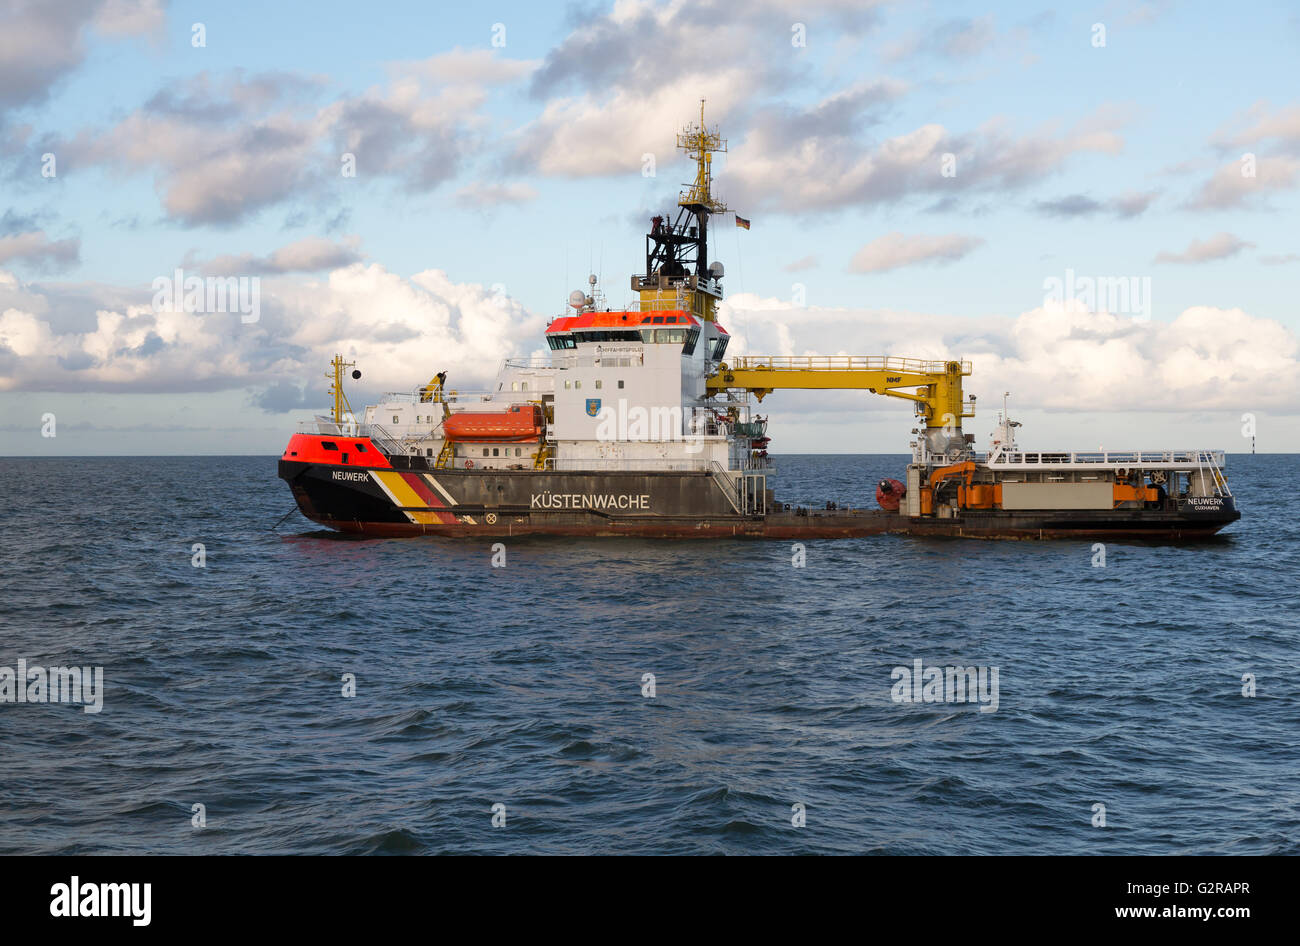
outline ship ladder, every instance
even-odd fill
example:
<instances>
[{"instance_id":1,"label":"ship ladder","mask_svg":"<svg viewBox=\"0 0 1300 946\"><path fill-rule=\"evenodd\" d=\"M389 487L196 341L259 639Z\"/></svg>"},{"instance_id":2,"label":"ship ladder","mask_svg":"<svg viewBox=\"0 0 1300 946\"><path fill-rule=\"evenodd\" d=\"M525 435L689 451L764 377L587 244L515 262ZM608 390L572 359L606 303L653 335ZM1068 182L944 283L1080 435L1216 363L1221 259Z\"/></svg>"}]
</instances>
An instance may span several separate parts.
<instances>
[{"instance_id":1,"label":"ship ladder","mask_svg":"<svg viewBox=\"0 0 1300 946\"><path fill-rule=\"evenodd\" d=\"M455 453L455 442L447 438L444 442L435 463L435 469L446 469L450 467L454 459Z\"/></svg>"}]
</instances>

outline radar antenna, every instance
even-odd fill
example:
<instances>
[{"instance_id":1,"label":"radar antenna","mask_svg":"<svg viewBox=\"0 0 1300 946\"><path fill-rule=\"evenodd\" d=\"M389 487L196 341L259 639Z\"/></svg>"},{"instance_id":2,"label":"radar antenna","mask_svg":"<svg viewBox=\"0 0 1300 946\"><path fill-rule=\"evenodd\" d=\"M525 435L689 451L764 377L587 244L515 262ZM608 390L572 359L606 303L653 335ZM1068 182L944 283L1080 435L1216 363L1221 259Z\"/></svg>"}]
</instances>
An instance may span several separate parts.
<instances>
[{"instance_id":1,"label":"radar antenna","mask_svg":"<svg viewBox=\"0 0 1300 946\"><path fill-rule=\"evenodd\" d=\"M667 214L654 216L646 241L646 265L644 274L632 278L631 288L639 293L641 311L682 310L691 312L708 321L714 321L717 302L722 299L721 268L711 268L708 256L708 231L710 215L727 212L726 204L713 195L712 154L727 151L727 141L721 137L717 127L709 128L704 120L704 102L701 98L700 122L687 125L676 137L676 143L695 164L695 180L680 192L676 220L670 223Z\"/></svg>"}]
</instances>

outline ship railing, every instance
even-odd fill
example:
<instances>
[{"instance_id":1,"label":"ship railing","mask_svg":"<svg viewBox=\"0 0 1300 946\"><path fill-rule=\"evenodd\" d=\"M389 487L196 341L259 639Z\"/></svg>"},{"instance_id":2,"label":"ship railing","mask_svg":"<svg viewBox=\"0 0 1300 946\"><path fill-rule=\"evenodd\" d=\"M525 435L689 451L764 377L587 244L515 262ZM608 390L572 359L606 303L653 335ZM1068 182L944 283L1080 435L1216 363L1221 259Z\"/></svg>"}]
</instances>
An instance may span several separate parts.
<instances>
[{"instance_id":1,"label":"ship railing","mask_svg":"<svg viewBox=\"0 0 1300 946\"><path fill-rule=\"evenodd\" d=\"M558 366L553 363L552 356L543 354L536 354L526 357L504 359L503 366L507 368L522 369L555 370Z\"/></svg>"},{"instance_id":2,"label":"ship railing","mask_svg":"<svg viewBox=\"0 0 1300 946\"><path fill-rule=\"evenodd\" d=\"M1118 451L1082 452L1036 451L1007 450L1000 448L987 455L986 465L998 469L1033 466L1144 467L1168 467L1175 466L1189 468L1212 467L1219 470L1225 463L1225 451L1203 450Z\"/></svg>"},{"instance_id":3,"label":"ship railing","mask_svg":"<svg viewBox=\"0 0 1300 946\"><path fill-rule=\"evenodd\" d=\"M547 471L570 472L708 472L710 461L704 458L609 458L553 457L547 459L544 467Z\"/></svg>"},{"instance_id":4,"label":"ship railing","mask_svg":"<svg viewBox=\"0 0 1300 946\"><path fill-rule=\"evenodd\" d=\"M575 354L553 356L541 355L532 356L528 359L507 359L503 366L507 368L535 370L556 370L581 366L591 367L591 356L587 357L585 364Z\"/></svg>"},{"instance_id":5,"label":"ship railing","mask_svg":"<svg viewBox=\"0 0 1300 946\"><path fill-rule=\"evenodd\" d=\"M734 511L740 515L763 515L766 511L766 473L750 469L728 470L718 461L711 461L711 478L719 487L727 498Z\"/></svg>"},{"instance_id":6,"label":"ship railing","mask_svg":"<svg viewBox=\"0 0 1300 946\"><path fill-rule=\"evenodd\" d=\"M547 368L555 370L582 367L638 367L644 365L644 352L629 349L619 350L615 349L599 354L567 354L549 359L546 365L533 364L527 365L517 365L507 362L507 367L536 369ZM608 343L614 345L619 343Z\"/></svg>"},{"instance_id":7,"label":"ship railing","mask_svg":"<svg viewBox=\"0 0 1300 946\"><path fill-rule=\"evenodd\" d=\"M386 454L404 454L408 452L406 445L379 424L358 423L354 419L336 423L329 417L319 416L311 421L305 421L298 424L298 432L302 433L343 438L367 438Z\"/></svg>"},{"instance_id":8,"label":"ship railing","mask_svg":"<svg viewBox=\"0 0 1300 946\"><path fill-rule=\"evenodd\" d=\"M766 368L779 369L846 371L868 370L916 374L940 374L945 372L949 361L917 359L893 356L808 355L802 356L766 356L740 355L726 360L732 370L750 370ZM962 360L960 364L963 375L970 375L973 370L971 361Z\"/></svg>"},{"instance_id":9,"label":"ship railing","mask_svg":"<svg viewBox=\"0 0 1300 946\"><path fill-rule=\"evenodd\" d=\"M409 444L395 436L385 427L377 423L359 424L359 435L368 438L387 455L406 455L415 448L413 444Z\"/></svg>"},{"instance_id":10,"label":"ship railing","mask_svg":"<svg viewBox=\"0 0 1300 946\"><path fill-rule=\"evenodd\" d=\"M414 392L385 392L378 404L382 405L388 403L439 403L430 398L423 397L418 389ZM484 391L457 391L448 391L444 399L448 404L490 401L493 397L493 393Z\"/></svg>"},{"instance_id":11,"label":"ship railing","mask_svg":"<svg viewBox=\"0 0 1300 946\"><path fill-rule=\"evenodd\" d=\"M343 437L356 435L357 424L353 423L337 424L327 417L318 415L312 420L298 422L296 429L300 434L335 436Z\"/></svg>"},{"instance_id":12,"label":"ship railing","mask_svg":"<svg viewBox=\"0 0 1300 946\"><path fill-rule=\"evenodd\" d=\"M629 301L626 305L626 311L633 312L668 312L675 311L692 312L692 306L685 296L680 296L672 299L638 300Z\"/></svg>"},{"instance_id":13,"label":"ship railing","mask_svg":"<svg viewBox=\"0 0 1300 946\"><path fill-rule=\"evenodd\" d=\"M743 475L742 473L729 471L716 461L711 461L710 468L712 474L710 478L722 492L735 512L739 515L744 514L740 499L739 483Z\"/></svg>"},{"instance_id":14,"label":"ship railing","mask_svg":"<svg viewBox=\"0 0 1300 946\"><path fill-rule=\"evenodd\" d=\"M1224 456L1223 451L1205 451L1206 462L1198 465L1198 471L1203 477L1208 475L1212 480L1214 494L1225 497L1231 497L1231 493L1228 487L1226 478L1222 471Z\"/></svg>"},{"instance_id":15,"label":"ship railing","mask_svg":"<svg viewBox=\"0 0 1300 946\"><path fill-rule=\"evenodd\" d=\"M707 275L703 277L693 274L685 274L677 276L649 276L643 275L633 276L630 282L630 288L638 292L645 291L673 292L680 297L698 289L717 296L721 295L721 285L717 278Z\"/></svg>"}]
</instances>

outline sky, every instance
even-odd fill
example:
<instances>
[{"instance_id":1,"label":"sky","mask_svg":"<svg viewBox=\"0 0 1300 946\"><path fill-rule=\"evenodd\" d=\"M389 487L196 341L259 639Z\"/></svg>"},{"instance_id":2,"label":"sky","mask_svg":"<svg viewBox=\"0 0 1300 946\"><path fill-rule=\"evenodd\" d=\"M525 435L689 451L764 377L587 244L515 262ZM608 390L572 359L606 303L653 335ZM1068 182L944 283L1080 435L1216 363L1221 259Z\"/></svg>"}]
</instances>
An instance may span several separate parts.
<instances>
[{"instance_id":1,"label":"sky","mask_svg":"<svg viewBox=\"0 0 1300 946\"><path fill-rule=\"evenodd\" d=\"M390 2L167 3L162 0L0 0L0 455L278 454L298 423L327 408L327 363L339 351L363 371L350 393L354 407L417 386L444 369L459 391L487 390L502 359L544 351L543 328L593 272L613 307L630 301L650 216L671 209L692 168L674 148L675 134L704 108L729 145L715 163L716 192L752 229L718 217L711 255L727 266L720 320L735 336L731 354L851 354L970 359L978 413L966 426L984 447L1005 391L1029 449L1210 449L1300 452L1300 231L1300 8L1284 3L1099 2L1066 5L852 0L442 4ZM764 401L774 453L905 453L914 421L905 402L854 392L777 392ZM180 277L237 279L247 295L189 311L168 289Z\"/></svg>"}]
</instances>

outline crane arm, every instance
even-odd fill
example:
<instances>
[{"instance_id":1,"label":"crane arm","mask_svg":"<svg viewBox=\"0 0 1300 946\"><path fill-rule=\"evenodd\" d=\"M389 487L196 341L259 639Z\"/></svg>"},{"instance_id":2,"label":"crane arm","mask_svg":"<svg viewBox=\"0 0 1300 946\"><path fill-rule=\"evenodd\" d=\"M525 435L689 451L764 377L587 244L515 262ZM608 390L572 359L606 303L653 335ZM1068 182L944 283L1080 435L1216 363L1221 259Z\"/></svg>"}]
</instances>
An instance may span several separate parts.
<instances>
[{"instance_id":1,"label":"crane arm","mask_svg":"<svg viewBox=\"0 0 1300 946\"><path fill-rule=\"evenodd\" d=\"M856 389L917 402L917 414L923 416L927 427L960 426L960 418L974 417L974 398L965 401L962 390L962 378L971 374L970 361L930 361L889 356L741 356L721 365L715 374L706 379L706 390L711 394L731 390L748 390L761 401L771 391L782 388L827 390Z\"/></svg>"}]
</instances>

